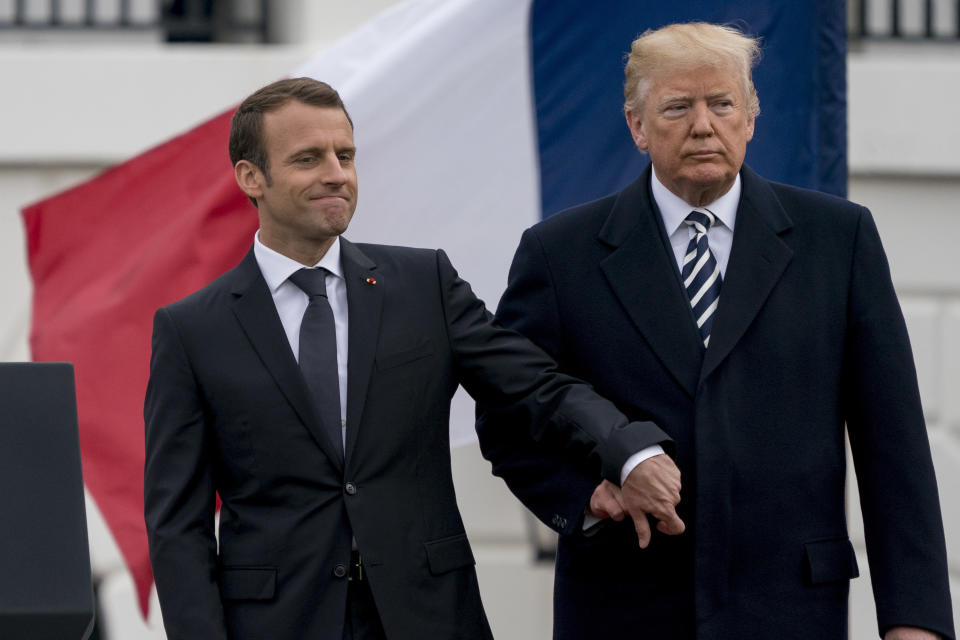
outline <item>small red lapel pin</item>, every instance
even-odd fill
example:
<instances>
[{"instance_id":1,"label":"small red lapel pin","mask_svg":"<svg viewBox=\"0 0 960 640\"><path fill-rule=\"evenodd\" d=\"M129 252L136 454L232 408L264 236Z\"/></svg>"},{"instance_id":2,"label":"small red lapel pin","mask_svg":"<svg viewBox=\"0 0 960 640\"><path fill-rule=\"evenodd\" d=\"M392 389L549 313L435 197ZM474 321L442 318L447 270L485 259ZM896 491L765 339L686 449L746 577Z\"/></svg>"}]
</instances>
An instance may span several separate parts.
<instances>
[{"instance_id":1,"label":"small red lapel pin","mask_svg":"<svg viewBox=\"0 0 960 640\"><path fill-rule=\"evenodd\" d=\"M377 282L375 278L371 277L368 277L364 280L367 284L372 285L376 285Z\"/></svg>"}]
</instances>

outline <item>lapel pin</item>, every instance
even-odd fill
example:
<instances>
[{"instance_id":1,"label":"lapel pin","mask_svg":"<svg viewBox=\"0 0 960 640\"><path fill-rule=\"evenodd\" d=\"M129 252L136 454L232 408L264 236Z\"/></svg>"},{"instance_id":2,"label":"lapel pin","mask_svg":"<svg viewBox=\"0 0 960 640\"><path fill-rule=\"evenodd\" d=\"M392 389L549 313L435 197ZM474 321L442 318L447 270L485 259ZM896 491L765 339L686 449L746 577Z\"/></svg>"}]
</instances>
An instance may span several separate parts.
<instances>
[{"instance_id":1,"label":"lapel pin","mask_svg":"<svg viewBox=\"0 0 960 640\"><path fill-rule=\"evenodd\" d=\"M371 277L368 277L364 280L367 284L372 285L376 285L377 282L375 278Z\"/></svg>"}]
</instances>

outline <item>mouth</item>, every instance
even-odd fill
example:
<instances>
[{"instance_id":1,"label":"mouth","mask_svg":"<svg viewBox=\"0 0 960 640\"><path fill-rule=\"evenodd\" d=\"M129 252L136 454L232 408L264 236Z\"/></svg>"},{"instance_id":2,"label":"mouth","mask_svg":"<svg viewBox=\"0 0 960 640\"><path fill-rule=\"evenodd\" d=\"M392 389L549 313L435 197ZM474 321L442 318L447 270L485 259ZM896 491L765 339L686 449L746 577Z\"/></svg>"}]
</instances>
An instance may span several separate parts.
<instances>
[{"instance_id":1,"label":"mouth","mask_svg":"<svg viewBox=\"0 0 960 640\"><path fill-rule=\"evenodd\" d=\"M709 159L718 157L722 154L718 151L708 150L701 150L693 152L687 154L689 158L698 159Z\"/></svg>"}]
</instances>

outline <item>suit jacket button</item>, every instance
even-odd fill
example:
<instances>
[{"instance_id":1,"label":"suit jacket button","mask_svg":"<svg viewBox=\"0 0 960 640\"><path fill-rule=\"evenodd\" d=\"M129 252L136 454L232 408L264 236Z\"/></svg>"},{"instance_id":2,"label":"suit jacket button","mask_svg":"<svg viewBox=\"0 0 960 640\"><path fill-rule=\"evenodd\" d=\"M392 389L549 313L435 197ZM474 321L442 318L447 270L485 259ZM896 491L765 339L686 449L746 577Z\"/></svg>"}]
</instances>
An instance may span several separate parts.
<instances>
[{"instance_id":1,"label":"suit jacket button","mask_svg":"<svg viewBox=\"0 0 960 640\"><path fill-rule=\"evenodd\" d=\"M347 482L344 488L345 492L349 495L355 495L357 492L357 488L355 484L351 482Z\"/></svg>"},{"instance_id":2,"label":"suit jacket button","mask_svg":"<svg viewBox=\"0 0 960 640\"><path fill-rule=\"evenodd\" d=\"M338 578L344 578L347 574L347 569L345 565L341 564L337 564L334 569L333 575Z\"/></svg>"}]
</instances>

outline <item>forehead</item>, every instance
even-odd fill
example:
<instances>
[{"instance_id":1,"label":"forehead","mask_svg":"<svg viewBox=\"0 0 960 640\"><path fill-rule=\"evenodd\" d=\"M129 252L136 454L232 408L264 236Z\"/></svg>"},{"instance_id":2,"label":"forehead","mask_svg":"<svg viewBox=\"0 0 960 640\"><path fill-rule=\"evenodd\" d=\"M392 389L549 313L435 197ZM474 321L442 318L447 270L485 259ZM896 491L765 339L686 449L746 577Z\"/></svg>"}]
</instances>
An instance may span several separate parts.
<instances>
[{"instance_id":1,"label":"forehead","mask_svg":"<svg viewBox=\"0 0 960 640\"><path fill-rule=\"evenodd\" d=\"M343 110L335 107L318 107L291 100L277 109L264 114L263 126L265 141L268 148L304 145L341 146L353 146L353 129Z\"/></svg>"},{"instance_id":2,"label":"forehead","mask_svg":"<svg viewBox=\"0 0 960 640\"><path fill-rule=\"evenodd\" d=\"M651 94L660 98L675 93L683 95L702 95L720 93L731 93L742 98L741 77L734 65L699 65L687 67L673 67L654 74L651 79L650 90Z\"/></svg>"}]
</instances>

